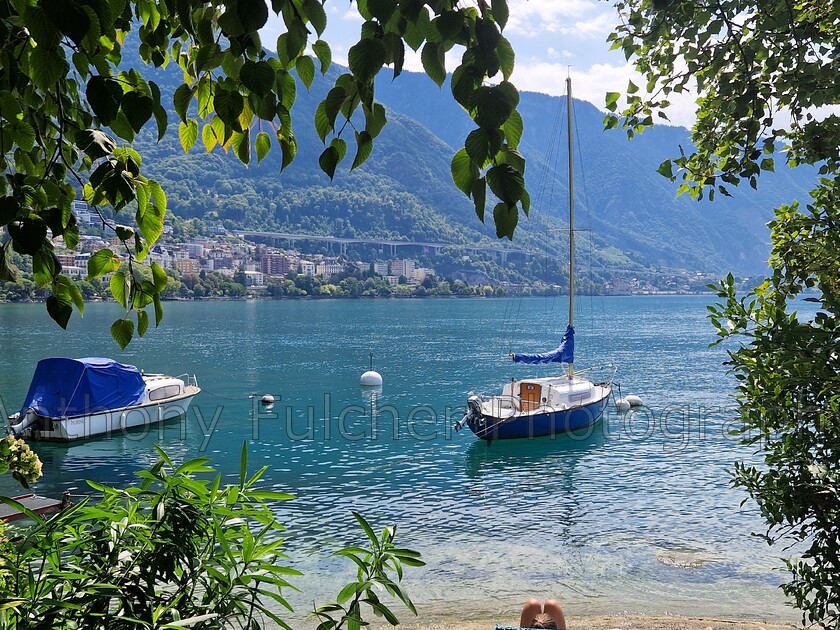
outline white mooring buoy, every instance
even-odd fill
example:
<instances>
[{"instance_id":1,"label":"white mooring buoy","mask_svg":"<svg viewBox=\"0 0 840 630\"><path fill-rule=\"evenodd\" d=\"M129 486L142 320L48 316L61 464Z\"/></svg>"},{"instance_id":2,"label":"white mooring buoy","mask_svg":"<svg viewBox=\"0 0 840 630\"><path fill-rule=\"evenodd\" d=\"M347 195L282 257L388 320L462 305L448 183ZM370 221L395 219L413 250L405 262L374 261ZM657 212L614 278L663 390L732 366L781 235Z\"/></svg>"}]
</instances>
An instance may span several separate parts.
<instances>
[{"instance_id":1,"label":"white mooring buoy","mask_svg":"<svg viewBox=\"0 0 840 630\"><path fill-rule=\"evenodd\" d=\"M275 400L275 397L271 394L264 394L261 398L260 400L263 405L269 405L274 404Z\"/></svg>"},{"instance_id":2,"label":"white mooring buoy","mask_svg":"<svg viewBox=\"0 0 840 630\"><path fill-rule=\"evenodd\" d=\"M615 406L617 411L621 412L625 412L630 410L631 406L629 402L624 398L620 398L615 401Z\"/></svg>"},{"instance_id":3,"label":"white mooring buoy","mask_svg":"<svg viewBox=\"0 0 840 630\"><path fill-rule=\"evenodd\" d=\"M382 387L383 381L381 374L373 370L372 364L373 358L373 354L371 351L370 356L370 369L362 374L360 378L360 385L364 387Z\"/></svg>"},{"instance_id":4,"label":"white mooring buoy","mask_svg":"<svg viewBox=\"0 0 840 630\"><path fill-rule=\"evenodd\" d=\"M639 396L635 395L629 395L624 398L630 406L632 407L643 406L643 401Z\"/></svg>"}]
</instances>

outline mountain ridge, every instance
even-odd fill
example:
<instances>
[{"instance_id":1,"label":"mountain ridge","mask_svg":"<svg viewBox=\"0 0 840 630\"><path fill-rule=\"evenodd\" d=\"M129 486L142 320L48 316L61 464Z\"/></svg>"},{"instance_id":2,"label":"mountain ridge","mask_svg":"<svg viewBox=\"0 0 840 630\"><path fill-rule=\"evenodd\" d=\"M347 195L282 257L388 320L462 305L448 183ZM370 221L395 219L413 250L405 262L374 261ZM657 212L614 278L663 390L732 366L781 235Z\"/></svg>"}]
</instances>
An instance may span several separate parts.
<instances>
[{"instance_id":1,"label":"mountain ridge","mask_svg":"<svg viewBox=\"0 0 840 630\"><path fill-rule=\"evenodd\" d=\"M333 236L391 238L499 246L489 214L486 226L477 219L472 203L452 183L449 171L450 158L473 126L469 116L452 99L446 84L440 89L424 75L406 72L393 81L383 78L377 81L377 100L387 107L388 124L376 140L372 157L352 173L347 165L340 166L332 182L316 166L323 145L313 129L314 110L341 69L334 65L325 78L317 77L310 90L299 89L293 114L299 150L295 161L280 175L280 150L275 146L260 166L245 167L233 156L218 151L207 155L200 146L184 154L174 133L155 143L151 131L144 131L136 140L145 158L144 171L161 182L167 191L170 208L176 215L222 222L226 227L326 234ZM675 186L656 172L660 162L691 143L687 129L659 125L628 142L624 133L603 130L603 113L590 103L575 100L575 124L581 156L576 182L579 225L593 230L580 235L602 267L650 269L656 267L748 274L762 273L769 253L769 235L765 226L775 205L792 200L783 195L807 193L811 175L786 169L762 175L758 191L733 190L733 197L703 203L675 196ZM526 181L533 199L531 217L521 217L512 246L562 257L568 246L549 232L564 227L567 210L564 157L556 172L552 166L564 151L556 151L556 133L545 134L545 121L556 119L568 99L523 91L519 107L526 126L520 147L528 162ZM177 67L152 72L167 101L181 77Z\"/></svg>"}]
</instances>

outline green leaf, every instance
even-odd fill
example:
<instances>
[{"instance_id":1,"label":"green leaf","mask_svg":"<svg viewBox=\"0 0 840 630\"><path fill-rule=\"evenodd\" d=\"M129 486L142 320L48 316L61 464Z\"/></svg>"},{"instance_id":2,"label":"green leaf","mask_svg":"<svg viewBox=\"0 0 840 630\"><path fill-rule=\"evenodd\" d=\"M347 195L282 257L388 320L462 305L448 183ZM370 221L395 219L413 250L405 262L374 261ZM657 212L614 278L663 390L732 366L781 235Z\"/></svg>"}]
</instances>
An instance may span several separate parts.
<instances>
[{"instance_id":1,"label":"green leaf","mask_svg":"<svg viewBox=\"0 0 840 630\"><path fill-rule=\"evenodd\" d=\"M617 108L617 103L621 95L620 93L616 92L608 92L606 95L606 109L611 112L615 112Z\"/></svg>"},{"instance_id":2,"label":"green leaf","mask_svg":"<svg viewBox=\"0 0 840 630\"><path fill-rule=\"evenodd\" d=\"M161 292L166 289L168 282L168 278L164 269L155 262L151 262L151 268L153 281L156 292Z\"/></svg>"},{"instance_id":3,"label":"green leaf","mask_svg":"<svg viewBox=\"0 0 840 630\"><path fill-rule=\"evenodd\" d=\"M496 50L499 58L500 66L504 79L507 81L513 73L515 64L515 53L513 48L509 41L504 37L500 37Z\"/></svg>"},{"instance_id":4,"label":"green leaf","mask_svg":"<svg viewBox=\"0 0 840 630\"><path fill-rule=\"evenodd\" d=\"M315 74L315 64L311 57L303 55L296 60L296 71L307 90L311 87Z\"/></svg>"},{"instance_id":5,"label":"green leaf","mask_svg":"<svg viewBox=\"0 0 840 630\"><path fill-rule=\"evenodd\" d=\"M367 8L371 16L377 19L381 24L385 24L389 21L395 10L397 4L392 0L367 0Z\"/></svg>"},{"instance_id":6,"label":"green leaf","mask_svg":"<svg viewBox=\"0 0 840 630\"><path fill-rule=\"evenodd\" d=\"M303 7L303 11L306 17L315 29L317 35L320 37L326 28L327 24L327 16L322 2L315 0L304 0Z\"/></svg>"},{"instance_id":7,"label":"green leaf","mask_svg":"<svg viewBox=\"0 0 840 630\"><path fill-rule=\"evenodd\" d=\"M331 142L332 147L336 148L338 155L338 161L341 162L344 158L346 154L347 150L347 142L340 138L334 138Z\"/></svg>"},{"instance_id":8,"label":"green leaf","mask_svg":"<svg viewBox=\"0 0 840 630\"><path fill-rule=\"evenodd\" d=\"M356 133L357 152L351 167L351 171L364 163L371 154L373 147L373 140L368 132L364 131Z\"/></svg>"},{"instance_id":9,"label":"green leaf","mask_svg":"<svg viewBox=\"0 0 840 630\"><path fill-rule=\"evenodd\" d=\"M61 266L50 245L41 248L32 256L33 274L33 278L38 288L44 288L54 282L60 273Z\"/></svg>"},{"instance_id":10,"label":"green leaf","mask_svg":"<svg viewBox=\"0 0 840 630\"><path fill-rule=\"evenodd\" d=\"M288 165L292 163L296 155L297 149L297 141L293 134L289 134L289 136L280 138L280 143L282 154L282 158L281 171L287 167Z\"/></svg>"},{"instance_id":11,"label":"green leaf","mask_svg":"<svg viewBox=\"0 0 840 630\"><path fill-rule=\"evenodd\" d=\"M473 181L472 185L469 192L473 199L476 214L481 222L485 223L486 190L486 178L482 177Z\"/></svg>"},{"instance_id":12,"label":"green leaf","mask_svg":"<svg viewBox=\"0 0 840 630\"><path fill-rule=\"evenodd\" d=\"M147 185L151 194L152 201L159 211L161 218L165 215L167 208L167 201L165 193L158 182L154 180L148 180ZM156 238L149 240L157 240Z\"/></svg>"},{"instance_id":13,"label":"green leaf","mask_svg":"<svg viewBox=\"0 0 840 630\"><path fill-rule=\"evenodd\" d=\"M163 316L163 310L159 294L155 293L153 297L153 301L155 314L155 327L159 326L162 320Z\"/></svg>"},{"instance_id":14,"label":"green leaf","mask_svg":"<svg viewBox=\"0 0 840 630\"><path fill-rule=\"evenodd\" d=\"M68 249L73 250L76 248L80 239L80 231L78 225L76 225L75 221L65 229L62 236Z\"/></svg>"},{"instance_id":15,"label":"green leaf","mask_svg":"<svg viewBox=\"0 0 840 630\"><path fill-rule=\"evenodd\" d=\"M265 25L268 19L268 8L265 0L237 0L235 4L236 10L236 14L245 32L249 33L258 31Z\"/></svg>"},{"instance_id":16,"label":"green leaf","mask_svg":"<svg viewBox=\"0 0 840 630\"><path fill-rule=\"evenodd\" d=\"M323 151L319 158L319 164L322 171L329 176L331 180L333 179L337 165L339 161L339 152L332 144Z\"/></svg>"},{"instance_id":17,"label":"green leaf","mask_svg":"<svg viewBox=\"0 0 840 630\"><path fill-rule=\"evenodd\" d=\"M244 488L247 477L247 465L248 459L247 442L243 441L240 457L240 464L239 487Z\"/></svg>"},{"instance_id":18,"label":"green leaf","mask_svg":"<svg viewBox=\"0 0 840 630\"><path fill-rule=\"evenodd\" d=\"M673 167L672 161L669 158L661 163L657 170L658 173L663 176L672 180L674 180Z\"/></svg>"},{"instance_id":19,"label":"green leaf","mask_svg":"<svg viewBox=\"0 0 840 630\"><path fill-rule=\"evenodd\" d=\"M163 231L166 206L166 198L159 184L153 180L148 180L144 182L138 182L138 189L145 188L143 195L149 195L154 203L147 204L144 206L139 206L135 215L135 222L150 246L154 244L160 237Z\"/></svg>"},{"instance_id":20,"label":"green leaf","mask_svg":"<svg viewBox=\"0 0 840 630\"><path fill-rule=\"evenodd\" d=\"M525 189L525 184L523 174L508 164L500 164L489 169L486 175L488 184L492 192L508 206L514 206L520 200Z\"/></svg>"},{"instance_id":21,"label":"green leaf","mask_svg":"<svg viewBox=\"0 0 840 630\"><path fill-rule=\"evenodd\" d=\"M14 250L20 254L29 255L34 255L41 249L47 239L47 224L39 217L32 215L32 216L10 222L7 226L8 231L13 240L12 245Z\"/></svg>"},{"instance_id":22,"label":"green leaf","mask_svg":"<svg viewBox=\"0 0 840 630\"><path fill-rule=\"evenodd\" d=\"M242 132L239 120L239 117L242 113L244 106L244 101L241 95L237 91L217 89L214 100L214 104L215 110L219 118L224 122L226 126L237 132Z\"/></svg>"},{"instance_id":23,"label":"green leaf","mask_svg":"<svg viewBox=\"0 0 840 630\"><path fill-rule=\"evenodd\" d=\"M8 261L5 248L0 247L0 281L16 283L19 279L19 269Z\"/></svg>"},{"instance_id":24,"label":"green leaf","mask_svg":"<svg viewBox=\"0 0 840 630\"><path fill-rule=\"evenodd\" d=\"M385 44L379 39L363 39L349 49L348 54L348 64L352 73L362 81L367 81L377 74L385 62L386 54Z\"/></svg>"},{"instance_id":25,"label":"green leaf","mask_svg":"<svg viewBox=\"0 0 840 630\"><path fill-rule=\"evenodd\" d=\"M146 332L148 330L149 324L148 314L143 310L137 310L137 331L139 336L142 337Z\"/></svg>"},{"instance_id":26,"label":"green leaf","mask_svg":"<svg viewBox=\"0 0 840 630\"><path fill-rule=\"evenodd\" d=\"M88 260L88 279L96 278L117 271L120 266L120 259L111 249L103 249L94 253Z\"/></svg>"},{"instance_id":27,"label":"green leaf","mask_svg":"<svg viewBox=\"0 0 840 630\"><path fill-rule=\"evenodd\" d=\"M112 277L109 283L109 285L112 295L117 302L125 308L128 309L128 299L130 291L130 276L122 271L117 271Z\"/></svg>"},{"instance_id":28,"label":"green leaf","mask_svg":"<svg viewBox=\"0 0 840 630\"><path fill-rule=\"evenodd\" d=\"M134 331L134 323L126 318L116 320L112 325L110 330L112 338L114 339L121 349L125 349L132 339Z\"/></svg>"},{"instance_id":29,"label":"green leaf","mask_svg":"<svg viewBox=\"0 0 840 630\"><path fill-rule=\"evenodd\" d=\"M63 296L50 295L47 299L46 305L48 313L55 322L65 330L72 314L72 304L69 297Z\"/></svg>"},{"instance_id":30,"label":"green leaf","mask_svg":"<svg viewBox=\"0 0 840 630\"><path fill-rule=\"evenodd\" d=\"M450 168L453 181L458 188L468 196L471 192L473 183L479 176L479 170L473 163L466 149L461 149L452 157Z\"/></svg>"},{"instance_id":31,"label":"green leaf","mask_svg":"<svg viewBox=\"0 0 840 630\"><path fill-rule=\"evenodd\" d=\"M476 81L471 72L463 65L457 67L452 76L450 87L454 98L460 105L466 109L470 108L477 87Z\"/></svg>"},{"instance_id":32,"label":"green leaf","mask_svg":"<svg viewBox=\"0 0 840 630\"><path fill-rule=\"evenodd\" d=\"M334 127L336 118L341 109L350 96L343 87L337 86L330 90L323 102L324 107L322 113L326 118L327 128L331 131ZM320 136L321 128L324 123L319 124L319 113L316 109L316 118L315 122Z\"/></svg>"},{"instance_id":33,"label":"green leaf","mask_svg":"<svg viewBox=\"0 0 840 630\"><path fill-rule=\"evenodd\" d=\"M308 36L308 32L305 25L301 19L294 19L288 26L288 32L286 33L285 46L288 60L287 67L290 67L292 63L304 52Z\"/></svg>"},{"instance_id":34,"label":"green leaf","mask_svg":"<svg viewBox=\"0 0 840 630\"><path fill-rule=\"evenodd\" d=\"M327 42L319 39L312 46L313 51L320 63L321 67L321 75L325 74L328 70L331 64L332 57L331 56L331 50Z\"/></svg>"},{"instance_id":35,"label":"green leaf","mask_svg":"<svg viewBox=\"0 0 840 630\"><path fill-rule=\"evenodd\" d=\"M194 89L184 84L182 84L176 89L173 97L175 110L182 122L186 121L189 108L193 98Z\"/></svg>"},{"instance_id":36,"label":"green leaf","mask_svg":"<svg viewBox=\"0 0 840 630\"><path fill-rule=\"evenodd\" d=\"M198 136L198 122L194 119L189 119L185 122L179 123L179 138L182 146L185 152L189 152L197 140Z\"/></svg>"},{"instance_id":37,"label":"green leaf","mask_svg":"<svg viewBox=\"0 0 840 630\"><path fill-rule=\"evenodd\" d=\"M509 117L515 109L519 99L518 93L511 83L503 82L498 85L490 87L484 86L477 89L472 100L474 119L479 126L489 128L499 128Z\"/></svg>"},{"instance_id":38,"label":"green leaf","mask_svg":"<svg viewBox=\"0 0 840 630\"><path fill-rule=\"evenodd\" d=\"M119 111L123 96L123 90L120 84L112 78L99 75L95 75L88 81L86 89L86 96L89 104L103 125L110 125L117 115Z\"/></svg>"},{"instance_id":39,"label":"green leaf","mask_svg":"<svg viewBox=\"0 0 840 630\"><path fill-rule=\"evenodd\" d=\"M241 162L247 166L250 162L251 155L250 134L250 129L246 128L240 133L234 133L232 137L232 145L237 156Z\"/></svg>"},{"instance_id":40,"label":"green leaf","mask_svg":"<svg viewBox=\"0 0 840 630\"><path fill-rule=\"evenodd\" d=\"M55 84L69 73L69 65L65 59L62 48L48 49L42 46L36 46L29 51L30 69L30 76L34 84L43 90L52 92L55 88Z\"/></svg>"},{"instance_id":41,"label":"green leaf","mask_svg":"<svg viewBox=\"0 0 840 630\"><path fill-rule=\"evenodd\" d=\"M525 159L519 151L506 148L500 151L496 157L498 164L505 164L509 165L518 172L524 174L526 165ZM527 193L523 190L523 195Z\"/></svg>"},{"instance_id":42,"label":"green leaf","mask_svg":"<svg viewBox=\"0 0 840 630\"><path fill-rule=\"evenodd\" d=\"M149 83L152 93L153 105L153 113L158 129L158 141L162 140L168 127L168 115L165 108L161 104L161 99L160 90L156 83L150 81Z\"/></svg>"},{"instance_id":43,"label":"green leaf","mask_svg":"<svg viewBox=\"0 0 840 630\"><path fill-rule=\"evenodd\" d=\"M358 591L359 584L355 582L351 582L344 586L339 593L336 598L336 603L342 605L346 602L352 597L355 596Z\"/></svg>"},{"instance_id":44,"label":"green leaf","mask_svg":"<svg viewBox=\"0 0 840 630\"><path fill-rule=\"evenodd\" d=\"M495 20L499 25L501 29L504 29L507 23L509 16L509 10L507 0L491 0L492 13Z\"/></svg>"},{"instance_id":45,"label":"green leaf","mask_svg":"<svg viewBox=\"0 0 840 630\"><path fill-rule=\"evenodd\" d=\"M427 42L424 46L421 55L421 61L425 72L438 86L442 86L446 77L444 50L439 44L432 42Z\"/></svg>"},{"instance_id":46,"label":"green leaf","mask_svg":"<svg viewBox=\"0 0 840 630\"><path fill-rule=\"evenodd\" d=\"M372 109L367 107L367 105L363 105L363 110L365 117L365 131L369 134L371 138L376 138L387 123L385 107L379 103L374 103Z\"/></svg>"},{"instance_id":47,"label":"green leaf","mask_svg":"<svg viewBox=\"0 0 840 630\"><path fill-rule=\"evenodd\" d=\"M498 238L506 237L511 241L518 221L518 210L516 206L509 206L502 202L495 206L493 214L496 228L496 233Z\"/></svg>"},{"instance_id":48,"label":"green leaf","mask_svg":"<svg viewBox=\"0 0 840 630\"><path fill-rule=\"evenodd\" d=\"M490 160L500 150L502 142L502 137L498 129L487 130L480 128L472 131L467 137L465 143L465 148L471 159L479 168L483 168Z\"/></svg>"},{"instance_id":49,"label":"green leaf","mask_svg":"<svg viewBox=\"0 0 840 630\"><path fill-rule=\"evenodd\" d=\"M355 511L351 511L353 515L369 539L374 549L379 549L380 546L379 541L375 533L369 524L362 515Z\"/></svg>"},{"instance_id":50,"label":"green leaf","mask_svg":"<svg viewBox=\"0 0 840 630\"><path fill-rule=\"evenodd\" d=\"M248 60L243 65L239 73L239 78L243 85L250 90L261 96L267 95L273 88L275 77L275 72L270 63L263 61L255 62Z\"/></svg>"},{"instance_id":51,"label":"green leaf","mask_svg":"<svg viewBox=\"0 0 840 630\"><path fill-rule=\"evenodd\" d=\"M87 156L94 160L111 155L116 148L116 143L109 135L102 131L97 129L84 129L76 132L74 138L77 145Z\"/></svg>"},{"instance_id":52,"label":"green leaf","mask_svg":"<svg viewBox=\"0 0 840 630\"><path fill-rule=\"evenodd\" d=\"M514 110L502 126L502 129L505 135L505 140L508 146L512 149L516 149L520 143L524 128L524 123L522 118L518 111Z\"/></svg>"},{"instance_id":53,"label":"green leaf","mask_svg":"<svg viewBox=\"0 0 840 630\"><path fill-rule=\"evenodd\" d=\"M139 132L148 120L152 117L154 108L154 103L150 97L135 91L125 93L122 99L121 106L121 110L125 115L134 131Z\"/></svg>"},{"instance_id":54,"label":"green leaf","mask_svg":"<svg viewBox=\"0 0 840 630\"><path fill-rule=\"evenodd\" d=\"M259 164L269 152L271 147L271 142L270 135L266 132L259 132L255 141L255 146L258 163Z\"/></svg>"}]
</instances>

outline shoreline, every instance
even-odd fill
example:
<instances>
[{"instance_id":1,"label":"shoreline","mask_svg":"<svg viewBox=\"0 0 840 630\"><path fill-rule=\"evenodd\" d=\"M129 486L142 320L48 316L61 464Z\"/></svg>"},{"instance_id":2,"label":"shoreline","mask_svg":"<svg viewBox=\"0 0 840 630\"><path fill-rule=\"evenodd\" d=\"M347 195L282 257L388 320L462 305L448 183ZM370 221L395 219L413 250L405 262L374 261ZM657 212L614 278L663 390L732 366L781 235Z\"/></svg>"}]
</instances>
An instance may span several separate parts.
<instances>
[{"instance_id":1,"label":"shoreline","mask_svg":"<svg viewBox=\"0 0 840 630\"><path fill-rule=\"evenodd\" d=\"M705 630L756 630L760 627L766 630L789 630L801 627L796 624L777 620L749 619L730 619L714 617L685 617L674 615L650 615L626 614L604 615L580 615L566 614L567 628L571 630ZM405 630L493 630L496 624L514 624L518 621L507 616L496 619L456 619L451 616L437 617L432 615L419 618L402 618L399 627ZM386 624L373 623L370 630L384 630L392 627Z\"/></svg>"}]
</instances>

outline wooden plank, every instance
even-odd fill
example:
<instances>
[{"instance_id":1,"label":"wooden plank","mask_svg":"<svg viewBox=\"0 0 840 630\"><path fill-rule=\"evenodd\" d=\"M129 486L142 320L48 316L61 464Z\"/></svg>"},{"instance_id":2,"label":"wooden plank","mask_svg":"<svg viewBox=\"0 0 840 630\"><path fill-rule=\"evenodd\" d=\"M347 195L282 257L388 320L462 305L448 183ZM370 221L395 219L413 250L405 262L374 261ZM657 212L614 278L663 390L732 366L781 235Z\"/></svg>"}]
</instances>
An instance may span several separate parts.
<instances>
[{"instance_id":1,"label":"wooden plank","mask_svg":"<svg viewBox=\"0 0 840 630\"><path fill-rule=\"evenodd\" d=\"M34 494L34 493L13 497L13 499L28 509L40 515L46 514L60 510L70 505L69 492L65 492L62 499L55 499ZM5 503L0 503L0 521L6 522L28 517L25 513L12 506Z\"/></svg>"}]
</instances>

